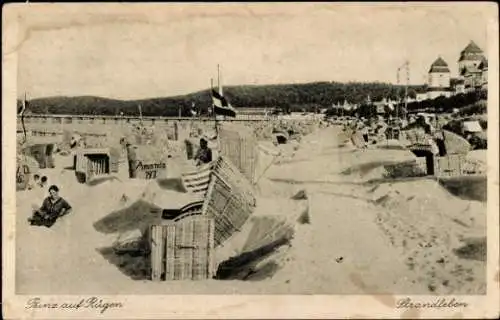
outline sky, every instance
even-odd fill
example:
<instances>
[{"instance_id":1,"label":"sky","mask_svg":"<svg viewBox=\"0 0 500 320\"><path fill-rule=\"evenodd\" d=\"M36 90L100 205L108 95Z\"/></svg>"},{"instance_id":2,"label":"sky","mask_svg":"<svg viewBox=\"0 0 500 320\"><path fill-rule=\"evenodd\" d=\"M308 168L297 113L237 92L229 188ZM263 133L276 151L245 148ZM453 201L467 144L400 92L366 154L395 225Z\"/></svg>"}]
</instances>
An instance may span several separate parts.
<instances>
[{"instance_id":1,"label":"sky","mask_svg":"<svg viewBox=\"0 0 500 320\"><path fill-rule=\"evenodd\" d=\"M383 5L315 3L276 4L256 3L252 4L235 4L121 5L117 7L70 5L29 7L20 15L17 46L18 60L18 96L26 94L31 98L63 95L68 96L92 95L122 99L136 99L179 95L209 88L211 79L217 80L217 64L221 65L222 85L297 83L320 81L375 81L396 83L398 67L408 60L410 64L410 83L423 84L431 63L440 55L449 65L453 76L457 75L457 61L461 50L472 40L487 52L487 26L496 16L496 8L486 4L442 4Z\"/></svg>"}]
</instances>

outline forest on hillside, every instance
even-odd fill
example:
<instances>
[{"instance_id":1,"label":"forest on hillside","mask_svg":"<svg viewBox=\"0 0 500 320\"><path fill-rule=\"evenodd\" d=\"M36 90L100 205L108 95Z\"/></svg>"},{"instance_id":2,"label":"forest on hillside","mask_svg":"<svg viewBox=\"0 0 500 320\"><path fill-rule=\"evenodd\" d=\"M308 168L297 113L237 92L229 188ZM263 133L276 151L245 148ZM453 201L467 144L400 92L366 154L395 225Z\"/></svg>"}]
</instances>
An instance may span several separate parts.
<instances>
[{"instance_id":1,"label":"forest on hillside","mask_svg":"<svg viewBox=\"0 0 500 320\"><path fill-rule=\"evenodd\" d=\"M483 90L479 91L476 91L454 95L448 98L443 96L427 100L408 103L406 107L406 112L409 113L426 112L431 113L450 113L454 111L457 111L459 115L464 115L483 114L487 112L487 90ZM330 108L326 111L328 116L338 116L345 115L369 118L373 117L377 115L377 109L375 105L361 104L359 108L355 110L343 110L340 108ZM389 110L386 106L385 111L389 114L395 116L404 114L404 103L396 104L393 110Z\"/></svg>"},{"instance_id":2,"label":"forest on hillside","mask_svg":"<svg viewBox=\"0 0 500 320\"><path fill-rule=\"evenodd\" d=\"M229 86L224 88L224 94L234 108L278 108L290 111L311 111L315 109L331 107L333 104L342 103L346 100L350 103L363 104L369 96L372 101L378 101L384 98L395 99L404 95L404 87L385 83L360 83L316 82L303 84L256 85ZM39 114L47 114L118 115L122 113L126 115L138 115L138 106L141 105L143 116L178 116L180 111L182 116L191 116L190 111L193 105L196 111L206 115L211 105L211 97L209 89L181 96L135 100L120 100L89 96L69 97L56 97L33 99L29 101L29 112ZM410 86L408 92L409 97L415 97L416 93L425 90L425 86ZM18 109L22 102L18 101Z\"/></svg>"}]
</instances>

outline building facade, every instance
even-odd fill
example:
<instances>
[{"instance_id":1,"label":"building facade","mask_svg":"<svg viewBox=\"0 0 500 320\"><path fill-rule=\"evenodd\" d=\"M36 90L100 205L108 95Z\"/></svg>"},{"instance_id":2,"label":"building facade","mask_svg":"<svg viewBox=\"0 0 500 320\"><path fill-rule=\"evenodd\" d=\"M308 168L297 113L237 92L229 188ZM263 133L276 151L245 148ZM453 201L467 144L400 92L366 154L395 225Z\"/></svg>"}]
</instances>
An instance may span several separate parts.
<instances>
[{"instance_id":1,"label":"building facade","mask_svg":"<svg viewBox=\"0 0 500 320\"><path fill-rule=\"evenodd\" d=\"M463 79L464 83L465 92L473 91L486 86L487 88L487 61L484 55L482 50L472 40L461 52L458 62L459 68L459 76Z\"/></svg>"},{"instance_id":2,"label":"building facade","mask_svg":"<svg viewBox=\"0 0 500 320\"><path fill-rule=\"evenodd\" d=\"M439 56L432 64L429 70L428 74L428 78L427 99L434 99L440 96L444 96L447 97L451 96L452 91L450 86L450 82L451 78L450 71L447 63Z\"/></svg>"},{"instance_id":3,"label":"building facade","mask_svg":"<svg viewBox=\"0 0 500 320\"><path fill-rule=\"evenodd\" d=\"M487 89L488 85L488 63L487 59L484 59L479 66L479 68L482 72L482 83L481 85L482 89Z\"/></svg>"}]
</instances>

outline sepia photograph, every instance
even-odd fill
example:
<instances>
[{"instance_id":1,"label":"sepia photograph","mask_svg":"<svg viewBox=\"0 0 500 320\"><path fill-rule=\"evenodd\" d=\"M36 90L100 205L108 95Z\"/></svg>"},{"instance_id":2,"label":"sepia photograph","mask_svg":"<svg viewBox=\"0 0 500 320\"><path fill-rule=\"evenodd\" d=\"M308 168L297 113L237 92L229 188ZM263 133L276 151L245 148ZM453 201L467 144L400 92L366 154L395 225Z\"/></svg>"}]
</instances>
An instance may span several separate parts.
<instances>
[{"instance_id":1,"label":"sepia photograph","mask_svg":"<svg viewBox=\"0 0 500 320\"><path fill-rule=\"evenodd\" d=\"M122 296L165 299L151 307L158 312L178 295L190 295L182 301L194 310L196 296L235 297L282 299L295 296L299 305L320 294L343 304L340 297L391 295L399 298L380 300L391 318L406 310L439 311L458 317L470 307L482 308L477 316L498 317L499 305L471 303L466 298L498 299L498 9L493 3L284 3L56 4L7 6L3 16L3 59L10 67L3 67L3 96L3 135L10 138L3 144L3 177L3 218L4 279L9 278L9 295L22 297L13 314L35 317L78 317L85 311L94 316L128 310ZM377 316L353 302L344 306L351 314ZM324 309L303 316L326 317L335 315L325 302ZM147 299L133 309L147 315ZM209 305L194 313L210 318ZM266 317L278 317L269 301ZM223 310L210 316L225 317Z\"/></svg>"}]
</instances>

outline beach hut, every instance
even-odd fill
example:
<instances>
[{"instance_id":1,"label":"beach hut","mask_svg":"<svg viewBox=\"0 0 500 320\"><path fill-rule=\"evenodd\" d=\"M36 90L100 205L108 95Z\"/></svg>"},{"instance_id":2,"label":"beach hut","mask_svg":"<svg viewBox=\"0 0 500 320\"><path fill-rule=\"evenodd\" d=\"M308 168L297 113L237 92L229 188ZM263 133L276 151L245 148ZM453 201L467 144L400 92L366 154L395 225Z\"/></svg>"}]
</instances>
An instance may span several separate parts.
<instances>
[{"instance_id":1,"label":"beach hut","mask_svg":"<svg viewBox=\"0 0 500 320\"><path fill-rule=\"evenodd\" d=\"M446 152L447 155L454 154L461 154L465 155L466 154L471 150L471 146L470 144L467 140L452 132L451 131L443 130L444 143Z\"/></svg>"},{"instance_id":2,"label":"beach hut","mask_svg":"<svg viewBox=\"0 0 500 320\"><path fill-rule=\"evenodd\" d=\"M55 143L37 143L33 144L30 144L23 147L22 153L35 159L38 163L40 168L54 168L55 166L53 154L56 149Z\"/></svg>"},{"instance_id":3,"label":"beach hut","mask_svg":"<svg viewBox=\"0 0 500 320\"><path fill-rule=\"evenodd\" d=\"M278 132L273 135L275 135L276 143L279 144L286 144L288 141L288 134L287 134L283 132Z\"/></svg>"},{"instance_id":4,"label":"beach hut","mask_svg":"<svg viewBox=\"0 0 500 320\"><path fill-rule=\"evenodd\" d=\"M241 125L223 124L219 130L219 137L220 155L226 158L239 169L242 174L252 183L255 181L255 175L258 158L258 142L252 129Z\"/></svg>"},{"instance_id":5,"label":"beach hut","mask_svg":"<svg viewBox=\"0 0 500 320\"><path fill-rule=\"evenodd\" d=\"M215 224L213 219L203 216L195 216L176 222L172 222L161 225L153 225L150 232L151 236L151 279L154 281L167 280L200 280L211 279L215 273L214 261L215 263L214 240Z\"/></svg>"},{"instance_id":6,"label":"beach hut","mask_svg":"<svg viewBox=\"0 0 500 320\"><path fill-rule=\"evenodd\" d=\"M351 140L353 144L356 148L364 148L368 145L367 144L365 140L361 131L357 130L353 132L351 136Z\"/></svg>"},{"instance_id":7,"label":"beach hut","mask_svg":"<svg viewBox=\"0 0 500 320\"><path fill-rule=\"evenodd\" d=\"M31 181L32 177L39 169L39 165L38 161L33 158L29 156L23 155L18 155L16 163L16 191L21 191L27 189Z\"/></svg>"},{"instance_id":8,"label":"beach hut","mask_svg":"<svg viewBox=\"0 0 500 320\"><path fill-rule=\"evenodd\" d=\"M127 148L127 156L129 167L130 178L145 179L153 179L166 177L167 171L167 165L166 163L167 155L153 146L141 145L136 146L130 145Z\"/></svg>"},{"instance_id":9,"label":"beach hut","mask_svg":"<svg viewBox=\"0 0 500 320\"><path fill-rule=\"evenodd\" d=\"M100 178L118 172L119 150L116 149L110 150L110 148L86 148L77 150L74 155L73 158L74 167L77 178L81 183L88 182L96 178Z\"/></svg>"},{"instance_id":10,"label":"beach hut","mask_svg":"<svg viewBox=\"0 0 500 320\"><path fill-rule=\"evenodd\" d=\"M215 226L214 241L215 246L219 246L241 228L253 212L256 205L256 200L253 187L246 177L230 161L223 156L217 159L213 169L202 209L202 215L209 217L214 219Z\"/></svg>"}]
</instances>

